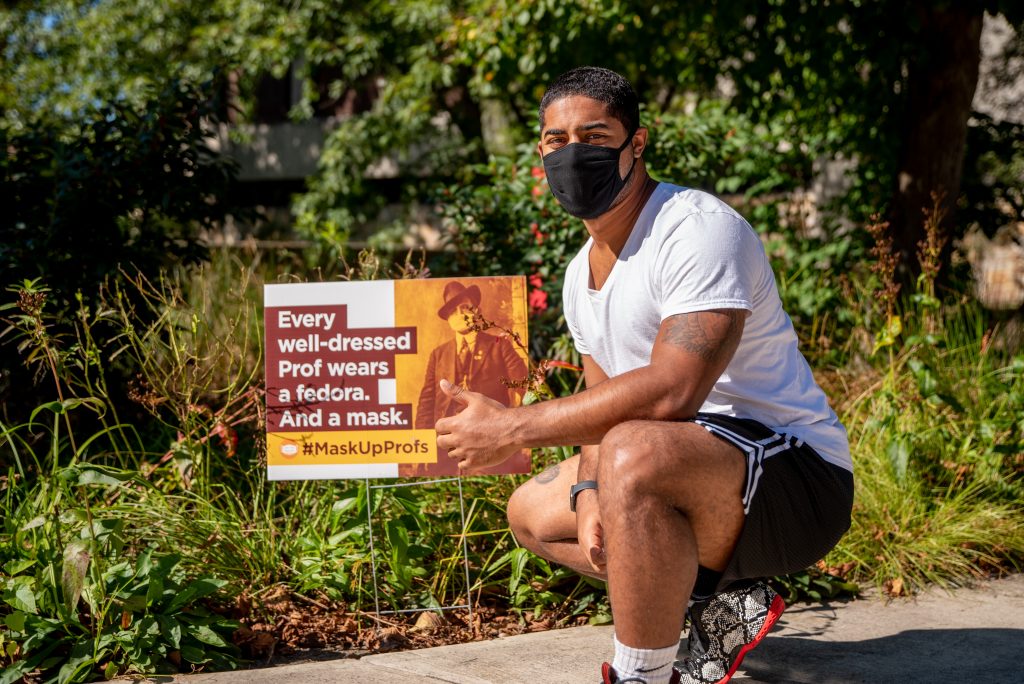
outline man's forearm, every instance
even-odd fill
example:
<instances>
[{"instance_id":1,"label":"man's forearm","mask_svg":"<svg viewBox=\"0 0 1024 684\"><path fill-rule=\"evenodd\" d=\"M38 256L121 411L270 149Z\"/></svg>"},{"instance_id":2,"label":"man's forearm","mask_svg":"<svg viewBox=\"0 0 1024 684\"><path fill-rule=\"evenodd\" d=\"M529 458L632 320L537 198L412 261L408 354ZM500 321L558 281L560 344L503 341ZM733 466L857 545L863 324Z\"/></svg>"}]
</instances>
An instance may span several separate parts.
<instances>
[{"instance_id":1,"label":"man's forearm","mask_svg":"<svg viewBox=\"0 0 1024 684\"><path fill-rule=\"evenodd\" d=\"M527 447L562 445L598 444L606 432L616 425L629 420L677 420L693 416L703 400L696 400L698 389L685 387L672 375L651 365L617 376L575 395L521 407L510 410L507 439L516 446Z\"/></svg>"}]
</instances>

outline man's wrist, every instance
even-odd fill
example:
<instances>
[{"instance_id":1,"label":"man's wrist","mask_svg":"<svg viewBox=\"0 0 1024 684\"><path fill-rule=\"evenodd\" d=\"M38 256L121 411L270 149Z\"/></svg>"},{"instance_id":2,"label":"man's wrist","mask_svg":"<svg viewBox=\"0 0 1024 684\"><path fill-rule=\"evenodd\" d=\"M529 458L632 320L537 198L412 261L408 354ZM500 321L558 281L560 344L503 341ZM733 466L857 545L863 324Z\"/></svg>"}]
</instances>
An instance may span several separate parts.
<instances>
[{"instance_id":1,"label":"man's wrist","mask_svg":"<svg viewBox=\"0 0 1024 684\"><path fill-rule=\"evenodd\" d=\"M522 407L506 407L504 413L504 424L503 428L500 432L503 443L510 447L525 448L527 445L528 437L525 433L525 427L527 424L522 419Z\"/></svg>"},{"instance_id":2,"label":"man's wrist","mask_svg":"<svg viewBox=\"0 0 1024 684\"><path fill-rule=\"evenodd\" d=\"M576 498L576 512L589 510L591 506L596 506L597 502L597 489L589 489L579 492Z\"/></svg>"},{"instance_id":3,"label":"man's wrist","mask_svg":"<svg viewBox=\"0 0 1024 684\"><path fill-rule=\"evenodd\" d=\"M583 480L574 485L570 489L570 508L571 512L576 512L577 508L577 503L578 497L586 492L591 490L596 492L598 483L594 480Z\"/></svg>"}]
</instances>

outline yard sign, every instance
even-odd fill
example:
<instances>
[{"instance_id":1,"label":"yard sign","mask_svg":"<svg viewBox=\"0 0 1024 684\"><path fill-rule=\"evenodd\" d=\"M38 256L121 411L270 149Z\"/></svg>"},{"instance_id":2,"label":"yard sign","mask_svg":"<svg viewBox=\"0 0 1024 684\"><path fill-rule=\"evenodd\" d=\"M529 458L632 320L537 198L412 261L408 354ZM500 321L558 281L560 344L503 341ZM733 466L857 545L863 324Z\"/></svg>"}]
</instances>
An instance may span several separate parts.
<instances>
[{"instance_id":1,"label":"yard sign","mask_svg":"<svg viewBox=\"0 0 1024 684\"><path fill-rule=\"evenodd\" d=\"M514 384L526 377L526 353L507 332L515 332L524 343L527 338L525 283L523 276L266 285L264 289L266 349L267 459L269 480L430 477L459 474L455 463L436 445L435 421L459 409L436 386L442 377L509 405L518 403L523 391ZM523 452L485 473L529 473L529 450ZM496 326L466 330L465 322L473 312Z\"/></svg>"}]
</instances>

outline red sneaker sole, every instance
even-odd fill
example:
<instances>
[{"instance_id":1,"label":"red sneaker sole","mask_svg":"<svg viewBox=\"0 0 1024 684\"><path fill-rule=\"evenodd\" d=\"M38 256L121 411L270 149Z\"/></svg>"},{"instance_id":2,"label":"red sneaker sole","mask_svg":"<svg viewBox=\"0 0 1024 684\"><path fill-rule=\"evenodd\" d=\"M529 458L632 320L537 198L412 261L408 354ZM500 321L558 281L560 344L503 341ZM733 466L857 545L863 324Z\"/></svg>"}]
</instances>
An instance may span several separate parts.
<instances>
[{"instance_id":1,"label":"red sneaker sole","mask_svg":"<svg viewBox=\"0 0 1024 684\"><path fill-rule=\"evenodd\" d=\"M742 647L735 661L725 677L718 681L716 684L725 684L729 681L740 665L745 655L759 644L760 642L768 633L781 616L785 609L785 604L781 596L776 596L773 600L769 608L767 616L764 624L752 641Z\"/></svg>"}]
</instances>

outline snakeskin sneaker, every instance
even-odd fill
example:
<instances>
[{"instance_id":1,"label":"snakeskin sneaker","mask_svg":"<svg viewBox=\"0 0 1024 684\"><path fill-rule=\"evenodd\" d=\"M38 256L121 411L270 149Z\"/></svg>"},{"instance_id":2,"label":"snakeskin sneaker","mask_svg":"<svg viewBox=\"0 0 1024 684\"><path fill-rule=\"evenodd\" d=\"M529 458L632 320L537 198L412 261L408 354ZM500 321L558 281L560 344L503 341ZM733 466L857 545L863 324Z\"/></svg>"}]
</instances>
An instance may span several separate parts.
<instances>
[{"instance_id":1,"label":"snakeskin sneaker","mask_svg":"<svg viewBox=\"0 0 1024 684\"><path fill-rule=\"evenodd\" d=\"M690 654L682 663L681 684L722 684L727 683L739 666L744 656L765 637L785 610L784 600L763 581L745 588L720 593L705 601L693 604L689 609L690 629L688 640Z\"/></svg>"}]
</instances>

